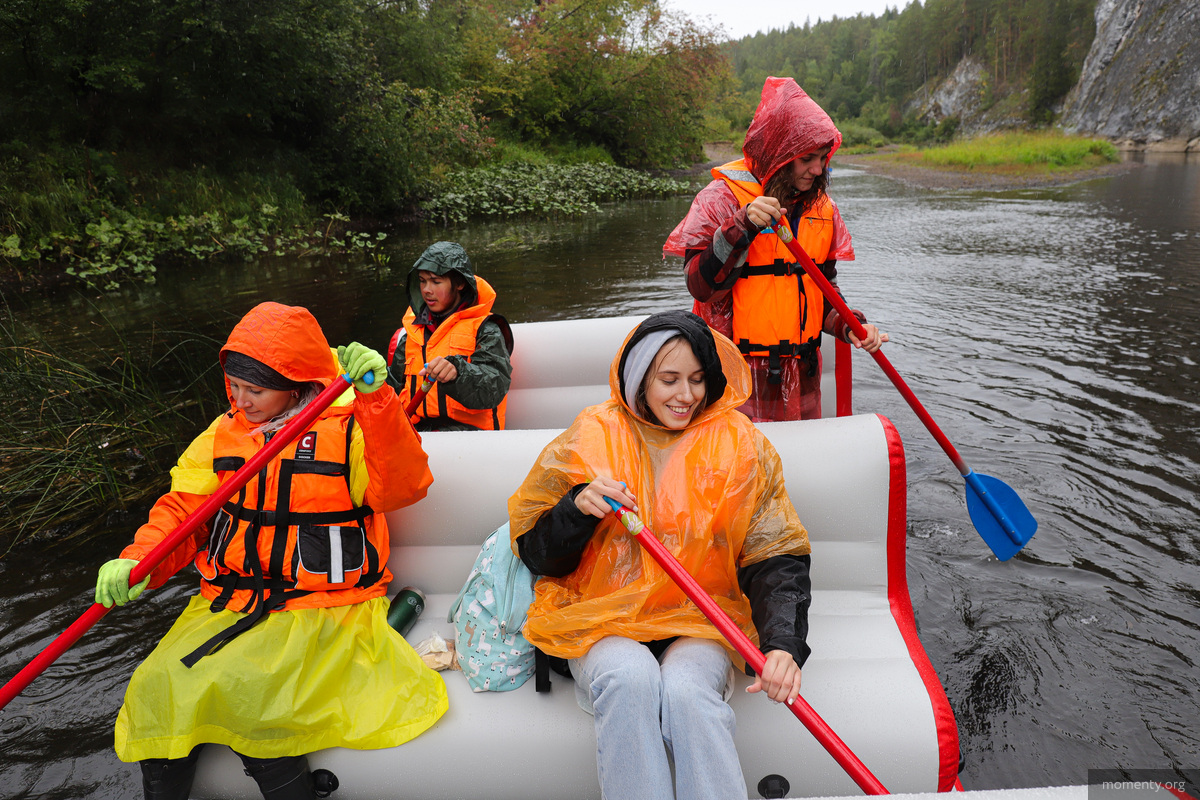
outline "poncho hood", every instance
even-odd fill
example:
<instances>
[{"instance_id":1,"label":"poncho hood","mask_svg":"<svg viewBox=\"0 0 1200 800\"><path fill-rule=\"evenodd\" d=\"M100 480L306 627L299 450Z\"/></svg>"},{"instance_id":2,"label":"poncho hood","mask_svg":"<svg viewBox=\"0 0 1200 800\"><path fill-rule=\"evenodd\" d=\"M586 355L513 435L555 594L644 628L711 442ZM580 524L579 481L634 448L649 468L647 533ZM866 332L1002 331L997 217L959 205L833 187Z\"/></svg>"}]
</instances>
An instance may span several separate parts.
<instances>
[{"instance_id":1,"label":"poncho hood","mask_svg":"<svg viewBox=\"0 0 1200 800\"><path fill-rule=\"evenodd\" d=\"M748 168L764 187L776 171L799 156L828 145L830 149L825 167L842 142L842 136L828 114L791 78L768 77L763 88L760 101L746 135L742 149Z\"/></svg>"},{"instance_id":2,"label":"poncho hood","mask_svg":"<svg viewBox=\"0 0 1200 800\"><path fill-rule=\"evenodd\" d=\"M235 326L218 355L223 368L228 352L233 351L261 362L291 380L301 383L315 382L327 388L340 372L340 367L317 321L307 309L270 302L265 302L254 307ZM229 392L228 377L225 389Z\"/></svg>"},{"instance_id":3,"label":"poncho hood","mask_svg":"<svg viewBox=\"0 0 1200 800\"><path fill-rule=\"evenodd\" d=\"M631 348L639 341L655 331L677 329L685 336L705 372L706 394L706 406L689 420L689 428L706 417L739 407L748 399L751 389L749 368L735 345L722 335L711 330L698 315L687 311L669 311L652 315L631 331L610 366L610 387L612 400L620 405L642 423L662 427L644 419L626 402L623 374L625 363Z\"/></svg>"}]
</instances>

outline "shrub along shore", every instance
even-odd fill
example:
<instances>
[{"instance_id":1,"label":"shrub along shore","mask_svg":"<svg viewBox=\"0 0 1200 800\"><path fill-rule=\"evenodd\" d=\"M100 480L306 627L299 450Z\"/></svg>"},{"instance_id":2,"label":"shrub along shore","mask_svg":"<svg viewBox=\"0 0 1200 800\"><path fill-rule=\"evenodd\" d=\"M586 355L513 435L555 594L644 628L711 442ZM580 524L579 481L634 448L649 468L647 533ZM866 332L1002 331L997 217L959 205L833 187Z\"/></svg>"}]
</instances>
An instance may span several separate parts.
<instances>
[{"instance_id":1,"label":"shrub along shore","mask_svg":"<svg viewBox=\"0 0 1200 800\"><path fill-rule=\"evenodd\" d=\"M288 173L265 164L260 171L221 172L205 167L157 170L135 157L80 149L35 157L0 159L0 208L16 230L0 239L0 283L37 284L52 276L75 278L96 289L112 289L129 279L153 283L157 266L175 261L248 260L262 254L287 255L358 251L382 261L378 246L387 236L378 230L392 221L353 219L338 210L325 210L305 196ZM620 167L592 152L590 163L557 163L524 150L517 160L456 170L441 179L409 215L452 225L476 218L579 216L600 208L598 203L687 193L694 187L687 182Z\"/></svg>"}]
</instances>

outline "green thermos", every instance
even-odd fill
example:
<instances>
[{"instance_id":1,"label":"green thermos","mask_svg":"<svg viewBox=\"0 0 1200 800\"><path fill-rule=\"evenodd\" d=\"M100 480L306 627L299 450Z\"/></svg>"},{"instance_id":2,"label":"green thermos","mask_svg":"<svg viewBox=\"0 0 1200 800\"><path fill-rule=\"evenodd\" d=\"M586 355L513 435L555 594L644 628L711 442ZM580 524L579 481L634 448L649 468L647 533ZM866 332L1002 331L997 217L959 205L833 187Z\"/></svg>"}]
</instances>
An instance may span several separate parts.
<instances>
[{"instance_id":1,"label":"green thermos","mask_svg":"<svg viewBox=\"0 0 1200 800\"><path fill-rule=\"evenodd\" d=\"M390 626L403 636L407 635L424 609L426 598L423 592L414 587L408 586L400 590L392 600L390 604L387 619Z\"/></svg>"}]
</instances>

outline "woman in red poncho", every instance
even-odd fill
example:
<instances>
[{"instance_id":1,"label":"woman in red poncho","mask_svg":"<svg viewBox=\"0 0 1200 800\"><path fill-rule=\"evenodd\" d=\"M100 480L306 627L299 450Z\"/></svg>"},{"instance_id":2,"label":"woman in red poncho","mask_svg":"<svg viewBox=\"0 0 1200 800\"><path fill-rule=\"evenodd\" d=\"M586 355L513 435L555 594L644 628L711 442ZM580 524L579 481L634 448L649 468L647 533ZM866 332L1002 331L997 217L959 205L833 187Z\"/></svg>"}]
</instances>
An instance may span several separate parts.
<instances>
[{"instance_id":1,"label":"woman in red poncho","mask_svg":"<svg viewBox=\"0 0 1200 800\"><path fill-rule=\"evenodd\" d=\"M873 353L889 336L866 324L868 338L861 343L799 266L791 252L766 225L789 224L796 239L829 280L836 284L836 260L854 260L851 238L837 208L827 193L829 161L843 139L830 118L791 78L769 77L743 145L743 158L712 169L714 180L697 195L688 213L664 244L664 253L685 258L688 288L695 301L693 310L713 328L731 338L752 368L753 394L741 410L756 421L820 418L820 336L823 331ZM855 310L856 316L865 323L865 315Z\"/></svg>"}]
</instances>

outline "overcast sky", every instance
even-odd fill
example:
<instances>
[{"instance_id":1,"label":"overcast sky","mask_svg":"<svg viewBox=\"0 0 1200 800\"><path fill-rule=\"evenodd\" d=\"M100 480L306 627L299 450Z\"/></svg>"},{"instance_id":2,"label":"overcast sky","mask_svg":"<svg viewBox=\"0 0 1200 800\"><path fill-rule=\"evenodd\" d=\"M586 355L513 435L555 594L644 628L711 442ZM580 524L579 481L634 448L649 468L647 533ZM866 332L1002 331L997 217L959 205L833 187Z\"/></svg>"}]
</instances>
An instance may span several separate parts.
<instances>
[{"instance_id":1,"label":"overcast sky","mask_svg":"<svg viewBox=\"0 0 1200 800\"><path fill-rule=\"evenodd\" d=\"M723 0L664 0L664 6L681 12L698 21L712 22L724 29L731 40L773 28L785 29L791 24L803 26L807 18L814 24L820 19L829 20L832 16L851 17L859 13L878 16L887 8L904 8L910 0Z\"/></svg>"}]
</instances>

